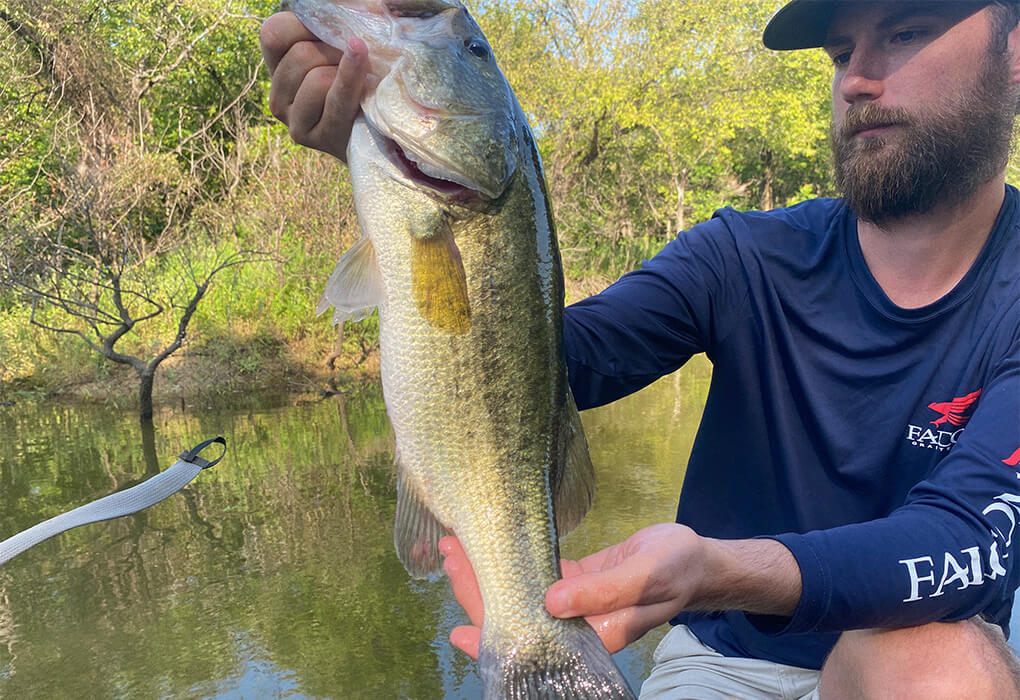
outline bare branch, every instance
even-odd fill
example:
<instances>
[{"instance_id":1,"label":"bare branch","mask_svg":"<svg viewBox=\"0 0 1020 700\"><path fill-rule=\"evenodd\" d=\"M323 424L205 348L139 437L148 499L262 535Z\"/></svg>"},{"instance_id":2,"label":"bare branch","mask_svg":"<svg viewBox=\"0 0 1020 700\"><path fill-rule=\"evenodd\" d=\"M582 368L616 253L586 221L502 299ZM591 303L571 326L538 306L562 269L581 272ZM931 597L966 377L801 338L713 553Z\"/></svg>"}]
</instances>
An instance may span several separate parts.
<instances>
[{"instance_id":1,"label":"bare branch","mask_svg":"<svg viewBox=\"0 0 1020 700\"><path fill-rule=\"evenodd\" d=\"M200 128L188 136L182 139L178 145L176 152L181 154L184 146L196 139L205 137L211 127L221 122L224 116L246 97L258 80L263 63L260 60L259 64L249 69L249 78L247 82L239 92L238 95Z\"/></svg>"},{"instance_id":2,"label":"bare branch","mask_svg":"<svg viewBox=\"0 0 1020 700\"><path fill-rule=\"evenodd\" d=\"M179 53L169 64L161 65L156 69L139 71L138 79L141 84L136 93L136 99L141 100L150 89L167 79L172 72L178 69L200 43L212 32L221 25L229 14L224 10L212 23L207 26L182 47ZM175 40L172 44L179 44Z\"/></svg>"}]
</instances>

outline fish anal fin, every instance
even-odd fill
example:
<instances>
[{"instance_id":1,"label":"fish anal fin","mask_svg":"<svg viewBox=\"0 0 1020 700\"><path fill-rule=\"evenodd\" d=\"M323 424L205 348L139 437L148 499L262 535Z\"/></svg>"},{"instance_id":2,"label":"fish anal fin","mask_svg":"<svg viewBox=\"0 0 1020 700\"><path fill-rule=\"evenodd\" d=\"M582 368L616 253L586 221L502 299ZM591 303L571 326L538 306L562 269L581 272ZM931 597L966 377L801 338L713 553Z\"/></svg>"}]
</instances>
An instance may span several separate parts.
<instances>
[{"instance_id":1,"label":"fish anal fin","mask_svg":"<svg viewBox=\"0 0 1020 700\"><path fill-rule=\"evenodd\" d=\"M326 289L315 308L318 316L331 306L335 308L333 319L334 324L350 319L361 320L369 315L383 300L384 288L376 257L374 246L369 238L363 236L341 257L327 284Z\"/></svg>"},{"instance_id":2,"label":"fish anal fin","mask_svg":"<svg viewBox=\"0 0 1020 700\"><path fill-rule=\"evenodd\" d=\"M579 414L568 387L560 421L560 458L555 465L550 477L557 534L563 536L575 528L588 511L594 499L596 490L595 475Z\"/></svg>"},{"instance_id":3,"label":"fish anal fin","mask_svg":"<svg viewBox=\"0 0 1020 700\"><path fill-rule=\"evenodd\" d=\"M433 574L442 573L442 566L437 544L442 537L451 534L449 530L441 524L425 501L423 491L415 477L398 465L396 518L394 533L394 543L398 557L413 578L426 578Z\"/></svg>"},{"instance_id":4,"label":"fish anal fin","mask_svg":"<svg viewBox=\"0 0 1020 700\"><path fill-rule=\"evenodd\" d=\"M466 275L459 250L456 245L449 225L445 222L435 234L427 237L414 237L411 266L413 295L420 314L437 328L459 334L466 333L470 327L470 308L467 291Z\"/></svg>"}]
</instances>

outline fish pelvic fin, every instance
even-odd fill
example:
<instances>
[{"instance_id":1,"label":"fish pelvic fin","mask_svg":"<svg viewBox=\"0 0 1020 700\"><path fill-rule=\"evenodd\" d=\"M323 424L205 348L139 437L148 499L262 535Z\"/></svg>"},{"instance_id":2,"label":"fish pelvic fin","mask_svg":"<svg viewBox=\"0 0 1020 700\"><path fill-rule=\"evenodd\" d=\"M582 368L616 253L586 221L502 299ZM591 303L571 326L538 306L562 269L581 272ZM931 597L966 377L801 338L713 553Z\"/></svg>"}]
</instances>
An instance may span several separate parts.
<instances>
[{"instance_id":1,"label":"fish pelvic fin","mask_svg":"<svg viewBox=\"0 0 1020 700\"><path fill-rule=\"evenodd\" d=\"M539 653L527 654L528 649L509 645L513 652L501 655L498 650L487 642L484 629L479 655L479 670L483 685L483 699L488 700L632 700L636 697L606 648L588 623L580 619L563 621L569 625L567 633L560 636L557 644L545 648Z\"/></svg>"},{"instance_id":2,"label":"fish pelvic fin","mask_svg":"<svg viewBox=\"0 0 1020 700\"><path fill-rule=\"evenodd\" d=\"M394 533L394 543L398 557L410 575L415 578L426 578L433 574L442 573L442 564L437 545L439 539L451 533L436 517L423 498L423 490L415 477L398 464L396 517Z\"/></svg>"},{"instance_id":3,"label":"fish pelvic fin","mask_svg":"<svg viewBox=\"0 0 1020 700\"><path fill-rule=\"evenodd\" d=\"M594 499L596 490L596 479L581 421L573 398L568 386L560 420L560 456L550 473L550 481L557 534L563 536L575 528L588 511Z\"/></svg>"},{"instance_id":4,"label":"fish pelvic fin","mask_svg":"<svg viewBox=\"0 0 1020 700\"><path fill-rule=\"evenodd\" d=\"M349 320L359 321L367 317L383 300L384 288L376 257L374 246L369 238L363 236L341 257L326 286L325 290L316 307L316 314L320 315L331 306L335 308L332 320L334 324Z\"/></svg>"},{"instance_id":5,"label":"fish pelvic fin","mask_svg":"<svg viewBox=\"0 0 1020 700\"><path fill-rule=\"evenodd\" d=\"M444 221L435 235L413 238L412 262L411 266L413 295L420 314L435 327L458 334L466 333L470 327L470 312L465 271L459 250L455 242L448 222Z\"/></svg>"}]
</instances>

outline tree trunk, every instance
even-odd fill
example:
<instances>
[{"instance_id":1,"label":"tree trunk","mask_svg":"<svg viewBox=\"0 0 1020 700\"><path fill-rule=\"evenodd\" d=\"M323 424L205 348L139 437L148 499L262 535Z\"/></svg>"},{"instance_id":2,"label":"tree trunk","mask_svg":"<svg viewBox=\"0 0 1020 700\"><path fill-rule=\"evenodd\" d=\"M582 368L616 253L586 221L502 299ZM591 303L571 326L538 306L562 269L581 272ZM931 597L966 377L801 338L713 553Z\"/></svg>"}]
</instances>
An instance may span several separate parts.
<instances>
[{"instance_id":1,"label":"tree trunk","mask_svg":"<svg viewBox=\"0 0 1020 700\"><path fill-rule=\"evenodd\" d=\"M344 328L346 323L341 322L336 325L337 333L337 337L335 343L333 352L328 356L324 364L331 371L335 370L337 360L342 357L343 353Z\"/></svg>"},{"instance_id":2,"label":"tree trunk","mask_svg":"<svg viewBox=\"0 0 1020 700\"><path fill-rule=\"evenodd\" d=\"M678 177L674 175L674 185L676 193L675 227L674 231L670 233L670 237L684 230L685 226L684 210L686 183L686 172Z\"/></svg>"},{"instance_id":3,"label":"tree trunk","mask_svg":"<svg viewBox=\"0 0 1020 700\"><path fill-rule=\"evenodd\" d=\"M140 419L143 423L152 421L153 413L153 402L152 397L155 371L146 369L139 373L140 386L139 391L139 411Z\"/></svg>"},{"instance_id":4,"label":"tree trunk","mask_svg":"<svg viewBox=\"0 0 1020 700\"><path fill-rule=\"evenodd\" d=\"M143 453L146 467L145 472L146 477L152 476L160 472L160 465L155 443L155 428L151 416L148 420L141 418L141 429Z\"/></svg>"},{"instance_id":5,"label":"tree trunk","mask_svg":"<svg viewBox=\"0 0 1020 700\"><path fill-rule=\"evenodd\" d=\"M774 208L773 192L772 185L774 177L773 168L773 153L770 149L766 149L762 154L764 169L763 185L760 204L763 211L767 211Z\"/></svg>"}]
</instances>

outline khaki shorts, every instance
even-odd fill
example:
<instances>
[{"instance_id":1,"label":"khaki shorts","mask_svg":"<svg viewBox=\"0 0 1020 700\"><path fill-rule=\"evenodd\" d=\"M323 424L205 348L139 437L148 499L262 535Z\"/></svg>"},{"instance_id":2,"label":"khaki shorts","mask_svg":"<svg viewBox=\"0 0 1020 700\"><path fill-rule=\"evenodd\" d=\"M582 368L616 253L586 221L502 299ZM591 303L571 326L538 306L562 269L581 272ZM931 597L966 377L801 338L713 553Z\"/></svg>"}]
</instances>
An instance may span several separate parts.
<instances>
[{"instance_id":1,"label":"khaki shorts","mask_svg":"<svg viewBox=\"0 0 1020 700\"><path fill-rule=\"evenodd\" d=\"M819 671L755 659L726 657L704 644L684 625L677 625L668 632L656 648L653 658L655 664L649 676L641 685L640 700L756 700L760 699L805 700L817 700Z\"/></svg>"}]
</instances>

